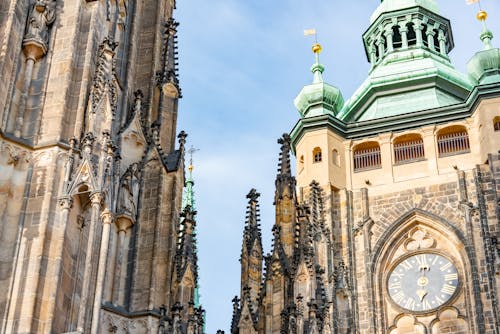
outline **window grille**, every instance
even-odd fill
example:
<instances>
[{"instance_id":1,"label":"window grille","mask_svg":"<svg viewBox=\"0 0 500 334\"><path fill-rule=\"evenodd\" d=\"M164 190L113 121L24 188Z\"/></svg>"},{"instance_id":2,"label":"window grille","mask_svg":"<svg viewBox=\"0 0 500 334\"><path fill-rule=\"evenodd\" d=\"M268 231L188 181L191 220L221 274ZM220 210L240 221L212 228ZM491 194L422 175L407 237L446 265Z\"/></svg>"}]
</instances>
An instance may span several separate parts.
<instances>
[{"instance_id":1,"label":"window grille","mask_svg":"<svg viewBox=\"0 0 500 334\"><path fill-rule=\"evenodd\" d=\"M373 148L360 149L354 151L354 171L360 171L368 169L372 169L381 167L381 158L380 147L371 147Z\"/></svg>"},{"instance_id":2,"label":"window grille","mask_svg":"<svg viewBox=\"0 0 500 334\"><path fill-rule=\"evenodd\" d=\"M417 161L422 160L425 156L424 152L423 139L417 139L415 140L405 141L394 145L395 163L405 163Z\"/></svg>"},{"instance_id":3,"label":"window grille","mask_svg":"<svg viewBox=\"0 0 500 334\"><path fill-rule=\"evenodd\" d=\"M314 162L321 162L322 160L322 155L320 150L318 153L317 151L314 155Z\"/></svg>"},{"instance_id":4,"label":"window grille","mask_svg":"<svg viewBox=\"0 0 500 334\"><path fill-rule=\"evenodd\" d=\"M460 131L462 132L457 132L439 135L437 140L438 144L438 148L439 156L442 157L457 154L465 153L470 152L470 147L468 135L466 131Z\"/></svg>"}]
</instances>

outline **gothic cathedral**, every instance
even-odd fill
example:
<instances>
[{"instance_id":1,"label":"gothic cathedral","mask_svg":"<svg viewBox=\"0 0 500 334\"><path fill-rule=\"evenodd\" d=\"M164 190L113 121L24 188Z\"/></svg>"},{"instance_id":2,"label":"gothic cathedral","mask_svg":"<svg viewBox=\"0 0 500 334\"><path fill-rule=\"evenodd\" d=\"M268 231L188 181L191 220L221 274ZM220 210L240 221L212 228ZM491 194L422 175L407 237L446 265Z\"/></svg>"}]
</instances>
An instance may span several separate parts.
<instances>
[{"instance_id":1,"label":"gothic cathedral","mask_svg":"<svg viewBox=\"0 0 500 334\"><path fill-rule=\"evenodd\" d=\"M324 67L319 63L320 44L312 46L317 60L312 67L313 83L303 88L294 101L301 116L289 135L285 134L279 141L281 149L274 201L276 212L271 252L264 256L259 219L259 193L253 188L248 195L248 206L241 253L241 296L234 299L231 332L235 334L279 334L381 333L394 334L412 333L499 334L500 328L500 50L492 45L493 34L486 27L487 12L479 11L478 18L484 27L480 37L485 47L470 58L467 75L453 68L448 55L454 46L450 22L440 14L435 0L383 0L373 14L363 40L370 68L367 78L351 98L345 101L339 89L322 81ZM291 172L291 152L296 156L296 177Z\"/></svg>"},{"instance_id":2,"label":"gothic cathedral","mask_svg":"<svg viewBox=\"0 0 500 334\"><path fill-rule=\"evenodd\" d=\"M197 300L197 259L195 239L195 214L191 178L185 179L184 162L186 134L176 130L178 100L181 94L177 77L176 36L178 23L172 17L176 0L149 1L121 0L1 0L0 5L0 301L0 333L183 333L198 334L203 332L204 312Z\"/></svg>"}]
</instances>

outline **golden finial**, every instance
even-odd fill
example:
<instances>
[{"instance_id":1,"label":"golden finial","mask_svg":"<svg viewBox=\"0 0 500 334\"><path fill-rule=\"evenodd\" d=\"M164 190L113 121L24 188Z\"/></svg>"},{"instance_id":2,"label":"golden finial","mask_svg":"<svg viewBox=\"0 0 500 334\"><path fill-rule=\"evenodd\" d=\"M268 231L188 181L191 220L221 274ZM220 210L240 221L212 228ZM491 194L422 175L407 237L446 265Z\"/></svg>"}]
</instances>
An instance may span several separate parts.
<instances>
[{"instance_id":1,"label":"golden finial","mask_svg":"<svg viewBox=\"0 0 500 334\"><path fill-rule=\"evenodd\" d=\"M317 54L321 53L322 49L321 45L319 43L315 43L312 47L312 51Z\"/></svg>"},{"instance_id":2,"label":"golden finial","mask_svg":"<svg viewBox=\"0 0 500 334\"><path fill-rule=\"evenodd\" d=\"M479 21L483 21L484 22L487 18L488 15L486 11L482 10L480 10L477 14L476 16Z\"/></svg>"},{"instance_id":3,"label":"golden finial","mask_svg":"<svg viewBox=\"0 0 500 334\"><path fill-rule=\"evenodd\" d=\"M190 164L188 167L189 172L192 172L194 168L194 166Z\"/></svg>"}]
</instances>

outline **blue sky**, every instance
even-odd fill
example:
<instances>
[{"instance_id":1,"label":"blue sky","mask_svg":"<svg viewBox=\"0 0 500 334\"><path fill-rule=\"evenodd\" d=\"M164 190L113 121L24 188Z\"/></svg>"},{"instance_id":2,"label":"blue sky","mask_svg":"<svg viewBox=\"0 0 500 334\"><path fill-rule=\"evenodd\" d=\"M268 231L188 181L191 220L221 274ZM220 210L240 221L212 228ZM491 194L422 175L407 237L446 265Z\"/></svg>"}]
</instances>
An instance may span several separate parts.
<instances>
[{"instance_id":1,"label":"blue sky","mask_svg":"<svg viewBox=\"0 0 500 334\"><path fill-rule=\"evenodd\" d=\"M317 28L319 41L323 46L321 61L326 67L323 79L340 89L346 100L367 76L369 66L363 48L361 35L368 28L370 15L379 4L380 0L345 1L327 0L180 0L175 15L181 24L179 28L180 77L184 97L180 102L178 128L189 132L188 143L201 150L196 153L194 174L197 209L201 301L207 312L207 334L223 328L228 334L232 312L231 298L239 293L240 275L239 259L246 206L246 195L253 186L261 193L261 213L265 252L270 251L271 229L274 222L274 181L277 170L279 147L276 141L282 133L290 131L299 116L293 105L293 99L304 85L311 82L312 74L308 71L314 59L311 50L312 38L303 36L303 29ZM482 47L478 37L482 27L475 17L477 5L465 6L465 0L439 0L441 14L451 20L456 44L451 56L454 66L465 73L467 60ZM487 25L499 38L493 41L494 46L500 46L500 2L496 0L482 0L483 7L491 14Z\"/></svg>"}]
</instances>

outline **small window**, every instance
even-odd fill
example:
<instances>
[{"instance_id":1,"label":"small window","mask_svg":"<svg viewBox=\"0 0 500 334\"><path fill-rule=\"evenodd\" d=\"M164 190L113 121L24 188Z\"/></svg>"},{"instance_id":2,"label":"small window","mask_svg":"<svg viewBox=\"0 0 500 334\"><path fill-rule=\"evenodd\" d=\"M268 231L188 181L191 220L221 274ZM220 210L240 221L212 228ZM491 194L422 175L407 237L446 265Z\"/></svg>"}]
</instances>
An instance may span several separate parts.
<instances>
[{"instance_id":1,"label":"small window","mask_svg":"<svg viewBox=\"0 0 500 334\"><path fill-rule=\"evenodd\" d=\"M494 120L494 131L500 131L500 117L495 117Z\"/></svg>"},{"instance_id":2,"label":"small window","mask_svg":"<svg viewBox=\"0 0 500 334\"><path fill-rule=\"evenodd\" d=\"M319 147L315 147L313 151L313 159L314 163L317 163L322 161L322 152L320 148Z\"/></svg>"},{"instance_id":3,"label":"small window","mask_svg":"<svg viewBox=\"0 0 500 334\"><path fill-rule=\"evenodd\" d=\"M340 157L339 152L335 149L333 149L332 154L332 160L333 164L339 166L340 164Z\"/></svg>"},{"instance_id":4,"label":"small window","mask_svg":"<svg viewBox=\"0 0 500 334\"><path fill-rule=\"evenodd\" d=\"M399 137L394 140L394 148L395 164L409 163L421 160L425 158L423 141L420 135L414 134L410 134Z\"/></svg>"},{"instance_id":5,"label":"small window","mask_svg":"<svg viewBox=\"0 0 500 334\"><path fill-rule=\"evenodd\" d=\"M299 161L299 172L301 172L303 170L304 166L304 156L302 156L304 155L300 156Z\"/></svg>"},{"instance_id":6,"label":"small window","mask_svg":"<svg viewBox=\"0 0 500 334\"><path fill-rule=\"evenodd\" d=\"M355 148L353 153L354 167L354 171L360 171L378 168L382 167L381 166L381 156L380 147L378 142L368 142L359 145Z\"/></svg>"},{"instance_id":7,"label":"small window","mask_svg":"<svg viewBox=\"0 0 500 334\"><path fill-rule=\"evenodd\" d=\"M439 157L443 157L458 154L466 153L470 152L470 145L467 131L464 127L456 126L443 129L438 133L437 140Z\"/></svg>"}]
</instances>

